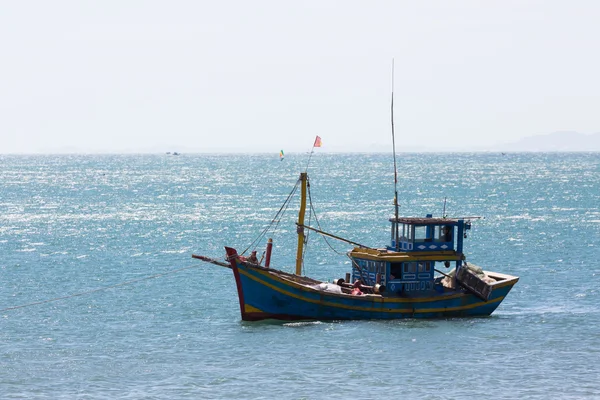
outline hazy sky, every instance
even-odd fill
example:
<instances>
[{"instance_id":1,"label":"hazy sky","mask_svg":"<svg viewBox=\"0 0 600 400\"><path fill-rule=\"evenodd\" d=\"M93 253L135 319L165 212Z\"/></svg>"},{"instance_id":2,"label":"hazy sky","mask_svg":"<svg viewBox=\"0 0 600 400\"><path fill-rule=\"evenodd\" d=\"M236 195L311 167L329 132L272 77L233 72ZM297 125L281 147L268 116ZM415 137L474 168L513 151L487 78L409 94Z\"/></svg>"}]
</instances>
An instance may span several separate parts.
<instances>
[{"instance_id":1,"label":"hazy sky","mask_svg":"<svg viewBox=\"0 0 600 400\"><path fill-rule=\"evenodd\" d=\"M591 133L600 131L600 2L594 1L239 1L0 1L0 153L81 151L85 152L242 151L279 152L309 151L316 134L323 138L323 151L391 149L390 119L391 59L395 58L395 121L397 150L424 147L459 149L513 141L528 136L566 130Z\"/></svg>"}]
</instances>

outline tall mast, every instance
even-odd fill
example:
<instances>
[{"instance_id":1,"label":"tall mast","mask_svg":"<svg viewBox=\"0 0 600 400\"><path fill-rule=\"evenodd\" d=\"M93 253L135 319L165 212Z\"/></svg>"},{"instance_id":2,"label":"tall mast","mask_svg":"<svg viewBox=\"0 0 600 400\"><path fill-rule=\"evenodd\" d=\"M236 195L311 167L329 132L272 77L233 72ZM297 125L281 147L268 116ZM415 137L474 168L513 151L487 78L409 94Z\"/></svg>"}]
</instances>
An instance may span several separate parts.
<instances>
[{"instance_id":1,"label":"tall mast","mask_svg":"<svg viewBox=\"0 0 600 400\"><path fill-rule=\"evenodd\" d=\"M298 240L297 248L296 269L295 274L300 276L302 271L302 266L303 256L302 256L305 237L304 232L304 220L306 207L307 181L307 173L305 172L300 174L301 188L301 201L299 213L297 226Z\"/></svg>"},{"instance_id":2,"label":"tall mast","mask_svg":"<svg viewBox=\"0 0 600 400\"><path fill-rule=\"evenodd\" d=\"M391 127L393 147L394 169L394 189L395 193L394 198L394 203L395 221L394 225L396 229L395 230L395 238L396 250L400 249L398 243L399 235L399 230L398 221L399 215L398 192L397 186L398 182L395 146L394 121L394 101L394 59L392 59L392 79L391 102Z\"/></svg>"}]
</instances>

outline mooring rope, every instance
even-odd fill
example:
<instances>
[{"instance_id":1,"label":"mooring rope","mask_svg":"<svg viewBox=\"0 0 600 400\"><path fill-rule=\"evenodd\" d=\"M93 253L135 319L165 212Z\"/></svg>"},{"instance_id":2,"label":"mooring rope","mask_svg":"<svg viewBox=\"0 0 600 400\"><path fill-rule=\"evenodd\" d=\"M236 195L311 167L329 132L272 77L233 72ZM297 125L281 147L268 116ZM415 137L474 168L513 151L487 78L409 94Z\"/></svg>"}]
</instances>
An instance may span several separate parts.
<instances>
[{"instance_id":1,"label":"mooring rope","mask_svg":"<svg viewBox=\"0 0 600 400\"><path fill-rule=\"evenodd\" d=\"M110 289L135 283L142 281L156 278L176 273L193 268L197 268L201 265L193 265L191 266L185 267L170 271L128 281L104 287L60 297L39 301L16 306L0 309L0 312L8 311L43 304L85 295Z\"/></svg>"}]
</instances>

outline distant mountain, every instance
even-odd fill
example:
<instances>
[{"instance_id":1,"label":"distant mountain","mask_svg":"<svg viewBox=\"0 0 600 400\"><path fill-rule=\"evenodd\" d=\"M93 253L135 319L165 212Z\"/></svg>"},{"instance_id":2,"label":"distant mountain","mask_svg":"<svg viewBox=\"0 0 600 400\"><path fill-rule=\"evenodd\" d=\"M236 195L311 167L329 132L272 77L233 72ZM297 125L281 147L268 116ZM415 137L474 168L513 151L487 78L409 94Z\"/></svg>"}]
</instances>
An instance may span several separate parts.
<instances>
[{"instance_id":1,"label":"distant mountain","mask_svg":"<svg viewBox=\"0 0 600 400\"><path fill-rule=\"evenodd\" d=\"M402 152L600 152L600 132L592 134L584 134L573 131L558 131L553 133L526 137L515 142L507 143L500 143L492 145L482 146L470 146L466 145L460 146L448 144L441 147L434 145L429 146L425 145L403 145L397 146L397 151ZM365 152L392 152L391 144L368 144L361 150ZM339 147L330 147L326 150L334 152L352 152L356 151L355 149Z\"/></svg>"},{"instance_id":2,"label":"distant mountain","mask_svg":"<svg viewBox=\"0 0 600 400\"><path fill-rule=\"evenodd\" d=\"M549 134L532 136L524 138L516 142L512 143L503 144L495 146L489 150L502 151L533 152L600 152L600 133L588 134L584 134L572 131L559 131Z\"/></svg>"}]
</instances>

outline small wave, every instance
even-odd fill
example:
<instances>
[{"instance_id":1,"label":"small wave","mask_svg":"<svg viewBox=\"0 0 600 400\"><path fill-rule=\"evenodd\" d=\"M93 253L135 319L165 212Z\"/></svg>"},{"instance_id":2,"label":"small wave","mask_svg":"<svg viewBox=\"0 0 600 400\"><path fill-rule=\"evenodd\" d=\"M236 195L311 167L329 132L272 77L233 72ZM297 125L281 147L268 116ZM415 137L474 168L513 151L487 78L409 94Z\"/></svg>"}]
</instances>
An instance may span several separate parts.
<instances>
[{"instance_id":1,"label":"small wave","mask_svg":"<svg viewBox=\"0 0 600 400\"><path fill-rule=\"evenodd\" d=\"M523 219L530 220L532 217L530 215L526 214L524 215L520 215L508 216L504 218L507 220L518 220Z\"/></svg>"},{"instance_id":2,"label":"small wave","mask_svg":"<svg viewBox=\"0 0 600 400\"><path fill-rule=\"evenodd\" d=\"M580 307L576 308L564 306L548 306L546 307L518 308L514 308L510 310L499 310L493 314L496 315L520 315L524 316L529 315L562 314L595 314L600 313L600 310L594 308L588 307ZM580 297L579 295L576 297Z\"/></svg>"},{"instance_id":3,"label":"small wave","mask_svg":"<svg viewBox=\"0 0 600 400\"><path fill-rule=\"evenodd\" d=\"M320 321L302 321L300 322L296 322L284 323L283 326L294 327L301 327L306 326L319 325L324 323Z\"/></svg>"}]
</instances>

